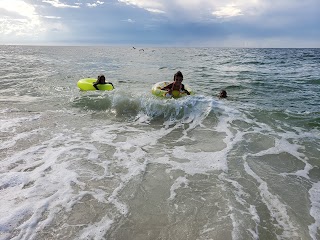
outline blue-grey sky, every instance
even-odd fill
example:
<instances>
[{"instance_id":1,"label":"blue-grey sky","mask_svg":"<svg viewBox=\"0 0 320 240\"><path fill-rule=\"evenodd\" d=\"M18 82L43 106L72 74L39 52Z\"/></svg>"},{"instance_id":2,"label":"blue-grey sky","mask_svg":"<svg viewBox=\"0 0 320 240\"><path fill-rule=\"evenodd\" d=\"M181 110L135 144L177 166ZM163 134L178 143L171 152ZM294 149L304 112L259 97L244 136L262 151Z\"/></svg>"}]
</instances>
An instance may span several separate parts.
<instances>
[{"instance_id":1,"label":"blue-grey sky","mask_svg":"<svg viewBox=\"0 0 320 240\"><path fill-rule=\"evenodd\" d=\"M118 45L141 46L197 46L220 47L320 47L320 0L165 0L17 0L0 0L0 44L26 44L49 45Z\"/></svg>"}]
</instances>

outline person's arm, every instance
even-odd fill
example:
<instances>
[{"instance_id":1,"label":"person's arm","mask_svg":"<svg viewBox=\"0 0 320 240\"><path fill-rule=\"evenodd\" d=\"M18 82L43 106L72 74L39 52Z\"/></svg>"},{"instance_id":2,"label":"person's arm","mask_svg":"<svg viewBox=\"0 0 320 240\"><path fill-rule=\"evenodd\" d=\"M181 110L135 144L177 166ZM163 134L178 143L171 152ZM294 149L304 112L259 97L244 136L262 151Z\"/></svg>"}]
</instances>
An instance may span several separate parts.
<instances>
[{"instance_id":1,"label":"person's arm","mask_svg":"<svg viewBox=\"0 0 320 240\"><path fill-rule=\"evenodd\" d=\"M163 90L170 90L172 87L173 83L170 84L160 89Z\"/></svg>"},{"instance_id":2,"label":"person's arm","mask_svg":"<svg viewBox=\"0 0 320 240\"><path fill-rule=\"evenodd\" d=\"M189 94L190 96L190 92L189 91L185 89L184 85L182 83L182 87L181 90L186 92L188 96Z\"/></svg>"},{"instance_id":3,"label":"person's arm","mask_svg":"<svg viewBox=\"0 0 320 240\"><path fill-rule=\"evenodd\" d=\"M99 90L97 86L98 84L96 81L94 84L93 82L93 87L97 90Z\"/></svg>"},{"instance_id":4,"label":"person's arm","mask_svg":"<svg viewBox=\"0 0 320 240\"><path fill-rule=\"evenodd\" d=\"M112 85L113 89L115 89L113 84L110 82L106 82L106 84L108 84Z\"/></svg>"}]
</instances>

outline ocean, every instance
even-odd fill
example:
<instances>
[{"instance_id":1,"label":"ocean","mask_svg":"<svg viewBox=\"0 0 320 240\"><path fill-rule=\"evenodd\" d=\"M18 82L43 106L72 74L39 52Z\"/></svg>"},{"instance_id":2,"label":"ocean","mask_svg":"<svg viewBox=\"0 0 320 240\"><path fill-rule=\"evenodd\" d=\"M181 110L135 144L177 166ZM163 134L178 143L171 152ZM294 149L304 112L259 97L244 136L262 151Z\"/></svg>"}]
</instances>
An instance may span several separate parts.
<instances>
[{"instance_id":1,"label":"ocean","mask_svg":"<svg viewBox=\"0 0 320 240\"><path fill-rule=\"evenodd\" d=\"M0 46L0 239L60 239L165 240L291 239L320 239L320 49L257 49L223 48L108 47L54 46ZM177 70L184 74L184 83L190 86L196 94L177 99L164 99L151 95L151 87L158 82L172 80ZM89 77L95 78L102 73L115 87L115 91L78 91L77 80ZM222 88L228 92L227 100L216 97Z\"/></svg>"}]
</instances>

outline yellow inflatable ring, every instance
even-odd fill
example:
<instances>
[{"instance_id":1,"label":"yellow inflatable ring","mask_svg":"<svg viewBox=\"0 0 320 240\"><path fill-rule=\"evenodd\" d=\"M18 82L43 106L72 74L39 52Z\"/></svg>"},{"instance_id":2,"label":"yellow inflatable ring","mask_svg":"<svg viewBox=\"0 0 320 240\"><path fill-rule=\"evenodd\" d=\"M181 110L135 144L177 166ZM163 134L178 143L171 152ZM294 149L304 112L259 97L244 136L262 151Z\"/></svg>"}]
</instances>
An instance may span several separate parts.
<instances>
[{"instance_id":1,"label":"yellow inflatable ring","mask_svg":"<svg viewBox=\"0 0 320 240\"><path fill-rule=\"evenodd\" d=\"M94 78L84 78L86 79L81 79L77 82L77 86L83 91L87 91L98 90L92 84L98 80ZM113 85L109 83L105 83L107 84L98 84L97 87L100 90L105 90L110 91L114 89Z\"/></svg>"},{"instance_id":2,"label":"yellow inflatable ring","mask_svg":"<svg viewBox=\"0 0 320 240\"><path fill-rule=\"evenodd\" d=\"M169 92L166 90L162 90L160 89L170 84L172 82L163 81L165 82L159 82L153 85L152 90L152 94L159 97L169 98L173 97L174 98L178 98L182 97L187 96L187 93L185 92L179 92L178 90L174 90L172 93L172 96L171 96L167 94ZM194 94L192 90L189 86L184 84L185 89L192 95Z\"/></svg>"}]
</instances>

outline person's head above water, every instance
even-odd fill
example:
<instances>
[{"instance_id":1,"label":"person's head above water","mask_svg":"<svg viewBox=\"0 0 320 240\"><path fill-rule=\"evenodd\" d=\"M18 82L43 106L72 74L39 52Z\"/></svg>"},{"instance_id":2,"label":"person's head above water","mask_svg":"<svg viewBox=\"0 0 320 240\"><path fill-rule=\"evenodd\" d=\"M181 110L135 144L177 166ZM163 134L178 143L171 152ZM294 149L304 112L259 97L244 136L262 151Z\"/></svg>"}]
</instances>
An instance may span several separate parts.
<instances>
[{"instance_id":1,"label":"person's head above water","mask_svg":"<svg viewBox=\"0 0 320 240\"><path fill-rule=\"evenodd\" d=\"M190 95L190 93L186 88L185 90L184 84L182 84L183 79L183 75L180 70L174 74L173 82L171 83L170 83L164 87L161 88L161 90L165 90L169 92L167 94L171 95L173 94L174 96L174 93L180 95L180 93L187 93L185 94Z\"/></svg>"},{"instance_id":2,"label":"person's head above water","mask_svg":"<svg viewBox=\"0 0 320 240\"><path fill-rule=\"evenodd\" d=\"M219 98L227 98L227 94L226 90L222 89L224 90L221 90L219 94Z\"/></svg>"},{"instance_id":3,"label":"person's head above water","mask_svg":"<svg viewBox=\"0 0 320 240\"><path fill-rule=\"evenodd\" d=\"M105 80L105 76L103 75L99 75L97 79L97 82L100 84L105 84L106 83Z\"/></svg>"},{"instance_id":4,"label":"person's head above water","mask_svg":"<svg viewBox=\"0 0 320 240\"><path fill-rule=\"evenodd\" d=\"M180 82L180 84L183 80L183 73L182 75L181 71L178 71L176 74L175 72L174 79L173 78L174 82Z\"/></svg>"}]
</instances>

